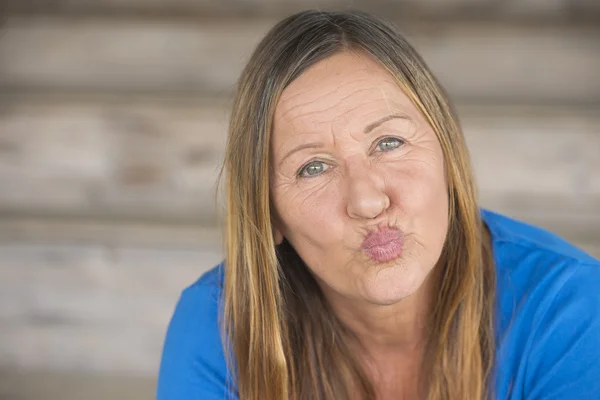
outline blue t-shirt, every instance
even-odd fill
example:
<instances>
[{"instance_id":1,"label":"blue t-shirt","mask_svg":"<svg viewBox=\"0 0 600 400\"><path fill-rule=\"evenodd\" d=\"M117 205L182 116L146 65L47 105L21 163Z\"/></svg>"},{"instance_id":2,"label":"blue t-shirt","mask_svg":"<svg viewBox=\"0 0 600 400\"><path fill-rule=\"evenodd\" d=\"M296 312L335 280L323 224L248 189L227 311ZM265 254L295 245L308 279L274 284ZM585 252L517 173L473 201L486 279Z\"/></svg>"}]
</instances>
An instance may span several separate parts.
<instances>
[{"instance_id":1,"label":"blue t-shirt","mask_svg":"<svg viewBox=\"0 0 600 400\"><path fill-rule=\"evenodd\" d=\"M482 216L491 232L497 274L496 361L494 399L558 399L600 399L600 262L551 233L488 211L482 211ZM224 356L219 325L219 301L222 290L222 265L207 272L195 283L183 291L169 326L165 341L157 389L157 400L221 400L238 397L229 392L231 386Z\"/></svg>"}]
</instances>

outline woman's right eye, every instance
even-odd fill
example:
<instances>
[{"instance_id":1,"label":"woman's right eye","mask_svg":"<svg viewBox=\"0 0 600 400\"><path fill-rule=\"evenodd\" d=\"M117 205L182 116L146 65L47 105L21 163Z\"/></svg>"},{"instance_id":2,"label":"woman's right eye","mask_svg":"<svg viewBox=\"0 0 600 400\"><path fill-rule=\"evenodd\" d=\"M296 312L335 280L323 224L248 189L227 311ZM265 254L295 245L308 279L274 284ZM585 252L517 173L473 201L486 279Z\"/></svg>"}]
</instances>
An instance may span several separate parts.
<instances>
[{"instance_id":1,"label":"woman's right eye","mask_svg":"<svg viewBox=\"0 0 600 400\"><path fill-rule=\"evenodd\" d=\"M314 161L309 163L302 167L298 173L298 176L303 177L312 177L317 176L321 174L326 171L330 167L326 163L319 161Z\"/></svg>"}]
</instances>

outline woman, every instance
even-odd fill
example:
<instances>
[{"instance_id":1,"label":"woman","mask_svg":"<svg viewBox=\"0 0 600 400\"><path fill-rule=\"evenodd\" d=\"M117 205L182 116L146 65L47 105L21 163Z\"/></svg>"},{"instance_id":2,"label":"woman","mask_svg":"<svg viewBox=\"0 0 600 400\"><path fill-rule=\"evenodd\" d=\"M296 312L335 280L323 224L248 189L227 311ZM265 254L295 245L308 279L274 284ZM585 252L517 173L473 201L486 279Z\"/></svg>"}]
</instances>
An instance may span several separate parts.
<instances>
[{"instance_id":1,"label":"woman","mask_svg":"<svg viewBox=\"0 0 600 400\"><path fill-rule=\"evenodd\" d=\"M226 154L226 261L183 292L167 333L158 386L158 399L240 399L245 400L322 399L600 399L600 263L548 232L478 208L466 144L447 97L417 53L390 25L366 14L309 12L292 15L273 28L258 46L241 77L232 114Z\"/></svg>"}]
</instances>

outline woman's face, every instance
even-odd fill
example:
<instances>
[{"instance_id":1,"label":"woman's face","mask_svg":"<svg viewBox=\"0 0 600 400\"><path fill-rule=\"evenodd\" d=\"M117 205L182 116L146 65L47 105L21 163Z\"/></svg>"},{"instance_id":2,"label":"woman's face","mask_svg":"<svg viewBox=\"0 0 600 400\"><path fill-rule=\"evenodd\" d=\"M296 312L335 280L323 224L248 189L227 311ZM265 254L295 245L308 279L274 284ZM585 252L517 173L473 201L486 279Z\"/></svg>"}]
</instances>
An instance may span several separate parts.
<instances>
[{"instance_id":1,"label":"woman's face","mask_svg":"<svg viewBox=\"0 0 600 400\"><path fill-rule=\"evenodd\" d=\"M275 240L282 236L293 246L316 278L326 295L379 304L393 304L414 293L422 284L439 259L448 226L448 198L442 149L432 128L386 70L366 56L348 52L337 54L312 66L285 89L276 107L271 148L273 164L271 194L275 209Z\"/></svg>"}]
</instances>

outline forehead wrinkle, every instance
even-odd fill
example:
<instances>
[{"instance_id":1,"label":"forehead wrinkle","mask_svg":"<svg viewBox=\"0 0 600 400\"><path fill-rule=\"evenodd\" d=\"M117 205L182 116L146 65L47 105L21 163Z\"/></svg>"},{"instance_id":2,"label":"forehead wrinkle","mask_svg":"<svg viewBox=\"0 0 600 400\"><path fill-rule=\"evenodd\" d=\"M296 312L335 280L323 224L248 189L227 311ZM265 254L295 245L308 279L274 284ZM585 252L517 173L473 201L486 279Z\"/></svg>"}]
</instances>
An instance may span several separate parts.
<instances>
[{"instance_id":1,"label":"forehead wrinkle","mask_svg":"<svg viewBox=\"0 0 600 400\"><path fill-rule=\"evenodd\" d=\"M362 107L366 104L360 104L346 111L341 115L337 117L332 121L332 125L334 125L336 124L336 120L337 121L343 120L340 123L344 124L344 120L346 121L346 125L350 124L350 123L346 117L349 113L351 113L357 109ZM361 132L362 134L362 129L358 129L356 133ZM354 133L350 132L349 132L351 136ZM332 131L335 128L332 126Z\"/></svg>"},{"instance_id":2,"label":"forehead wrinkle","mask_svg":"<svg viewBox=\"0 0 600 400\"><path fill-rule=\"evenodd\" d=\"M305 112L288 118L287 121L288 124L294 126L299 125L306 126L311 124L309 123L318 124L326 124L330 122L326 121L318 121L318 118L313 118L309 120L311 121L306 121L307 117L320 114L328 110L320 110Z\"/></svg>"},{"instance_id":3,"label":"forehead wrinkle","mask_svg":"<svg viewBox=\"0 0 600 400\"><path fill-rule=\"evenodd\" d=\"M319 91L324 89L320 86L314 84L310 87L301 91L301 92L292 94L285 97L281 99L281 105L283 105L285 110L281 116L282 118L286 116L289 112L296 108L301 107L319 100L328 96L332 95L341 90L346 86L351 85L357 82L368 81L374 79L370 76L366 77L362 77L339 83L333 90L328 90L324 93L303 103L295 104L290 108L286 109L285 104L290 102L295 98L303 95L314 90L314 86L318 86ZM359 90L367 90L373 88L371 87ZM352 94L344 97L342 100L344 100ZM321 79L318 81L322 81L326 79Z\"/></svg>"},{"instance_id":4,"label":"forehead wrinkle","mask_svg":"<svg viewBox=\"0 0 600 400\"><path fill-rule=\"evenodd\" d=\"M381 101L381 99L372 99L370 100L360 104L358 104L346 110L339 116L335 118L336 120L341 118L347 114L352 112L367 105ZM377 112L378 111L374 111L370 112L365 114L365 115L369 115Z\"/></svg>"},{"instance_id":5,"label":"forehead wrinkle","mask_svg":"<svg viewBox=\"0 0 600 400\"><path fill-rule=\"evenodd\" d=\"M379 89L388 110L390 112L392 111L392 107L390 105L387 95L385 91L382 87L379 87Z\"/></svg>"},{"instance_id":6,"label":"forehead wrinkle","mask_svg":"<svg viewBox=\"0 0 600 400\"><path fill-rule=\"evenodd\" d=\"M290 118L292 120L300 118L305 116L310 115L326 112L337 107L349 98L360 93L367 92L373 89L370 87L368 88L358 89L347 95L337 100L327 107L319 110L304 112ZM306 107L308 104L309 106L316 100L312 100L302 104L295 105L284 112L285 113L279 117L284 120L288 114L294 111L299 108ZM353 110L360 107L364 105L364 103L351 108L350 110ZM343 111L343 115L350 111ZM373 102L380 99L373 99Z\"/></svg>"},{"instance_id":7,"label":"forehead wrinkle","mask_svg":"<svg viewBox=\"0 0 600 400\"><path fill-rule=\"evenodd\" d=\"M301 92L292 95L288 98L282 99L282 104L284 107L284 111L280 118L285 118L290 112L296 109L307 105L313 103L311 102L317 101L328 95L328 93L322 94L315 98L305 102L300 102L289 107L286 107L286 104L296 97L301 96L314 90L314 88L310 87Z\"/></svg>"}]
</instances>

